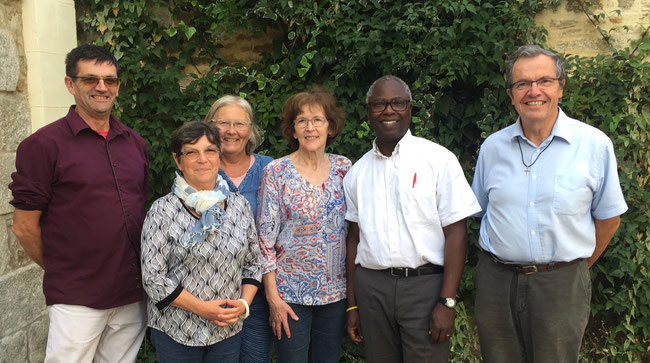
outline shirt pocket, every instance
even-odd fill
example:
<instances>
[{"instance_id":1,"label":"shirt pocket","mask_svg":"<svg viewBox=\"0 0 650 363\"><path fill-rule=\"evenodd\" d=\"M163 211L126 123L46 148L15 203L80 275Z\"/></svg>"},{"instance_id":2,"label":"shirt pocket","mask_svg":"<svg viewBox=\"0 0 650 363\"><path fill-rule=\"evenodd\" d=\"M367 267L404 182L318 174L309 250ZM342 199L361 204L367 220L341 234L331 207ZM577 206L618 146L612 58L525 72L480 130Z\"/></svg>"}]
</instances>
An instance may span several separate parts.
<instances>
[{"instance_id":1,"label":"shirt pocket","mask_svg":"<svg viewBox=\"0 0 650 363\"><path fill-rule=\"evenodd\" d=\"M559 175L555 177L555 182L553 196L553 211L558 214L569 215L583 214L587 213L591 205L593 198L593 193L588 183L588 178L585 176L575 176Z\"/></svg>"},{"instance_id":2,"label":"shirt pocket","mask_svg":"<svg viewBox=\"0 0 650 363\"><path fill-rule=\"evenodd\" d=\"M432 183L419 183L419 185L412 186L408 186L404 192L406 196L406 203L402 206L405 212L404 216L406 220L419 224L431 224L437 222L438 218L436 204L436 186Z\"/></svg>"}]
</instances>

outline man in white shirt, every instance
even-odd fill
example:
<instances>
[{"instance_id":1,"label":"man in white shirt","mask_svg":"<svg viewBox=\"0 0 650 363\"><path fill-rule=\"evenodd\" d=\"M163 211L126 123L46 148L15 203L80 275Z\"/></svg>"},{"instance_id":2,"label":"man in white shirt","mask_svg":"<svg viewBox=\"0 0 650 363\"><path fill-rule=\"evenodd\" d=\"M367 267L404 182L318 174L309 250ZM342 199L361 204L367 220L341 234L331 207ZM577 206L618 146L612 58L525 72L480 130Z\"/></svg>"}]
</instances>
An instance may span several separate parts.
<instances>
[{"instance_id":1,"label":"man in white shirt","mask_svg":"<svg viewBox=\"0 0 650 363\"><path fill-rule=\"evenodd\" d=\"M454 329L454 312L456 294L464 266L466 247L466 218L481 210L454 154L438 144L412 135L409 130L411 119L411 93L404 81L394 76L383 76L371 85L366 99L369 122L376 135L373 146L350 170L344 180L347 209L346 219L350 222L347 240L347 331L353 341L364 342L368 362L447 362L450 337Z\"/></svg>"}]
</instances>

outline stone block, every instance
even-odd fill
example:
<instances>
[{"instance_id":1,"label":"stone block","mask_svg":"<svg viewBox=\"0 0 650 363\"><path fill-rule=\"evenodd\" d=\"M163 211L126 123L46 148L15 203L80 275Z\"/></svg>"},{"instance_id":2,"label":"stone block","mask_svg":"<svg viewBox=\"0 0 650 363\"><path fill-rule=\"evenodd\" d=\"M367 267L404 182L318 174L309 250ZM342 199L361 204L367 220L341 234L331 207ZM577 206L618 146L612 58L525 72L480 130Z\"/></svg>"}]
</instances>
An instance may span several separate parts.
<instances>
[{"instance_id":1,"label":"stone block","mask_svg":"<svg viewBox=\"0 0 650 363\"><path fill-rule=\"evenodd\" d=\"M3 130L0 134L0 152L11 152L16 150L19 143L29 135L31 122L29 105L27 95L23 93L0 93L0 120L0 130Z\"/></svg>"},{"instance_id":2,"label":"stone block","mask_svg":"<svg viewBox=\"0 0 650 363\"><path fill-rule=\"evenodd\" d=\"M7 91L12 92L16 91L19 75L19 57L14 36L10 32L0 29L0 91Z\"/></svg>"},{"instance_id":3,"label":"stone block","mask_svg":"<svg viewBox=\"0 0 650 363\"><path fill-rule=\"evenodd\" d=\"M42 282L43 272L41 268L34 264L18 269L0 277L0 285L2 289L0 296L0 320L2 324L0 335L9 335L15 332L25 330L37 320L41 318L46 310L45 300L42 291Z\"/></svg>"},{"instance_id":4,"label":"stone block","mask_svg":"<svg viewBox=\"0 0 650 363\"><path fill-rule=\"evenodd\" d=\"M32 263L32 261L23 248L18 239L11 230L12 220L12 216L10 213L6 218L4 226L6 226L7 244L7 251L8 261L6 261L6 271L16 270L22 267L24 267ZM0 233L2 233L3 226L0 226ZM2 266L0 266L0 271L2 270Z\"/></svg>"},{"instance_id":5,"label":"stone block","mask_svg":"<svg viewBox=\"0 0 650 363\"><path fill-rule=\"evenodd\" d=\"M14 234L9 230L10 228L4 223L0 223L0 276L4 275L6 272L10 271L9 262L10 258L10 254L4 251L8 251L8 246L9 242L10 234ZM13 216L9 213L6 217L10 218ZM1 324L0 327L1 330Z\"/></svg>"},{"instance_id":6,"label":"stone block","mask_svg":"<svg viewBox=\"0 0 650 363\"><path fill-rule=\"evenodd\" d=\"M28 354L27 335L23 331L4 337L0 338L0 355L0 363L5 363L28 362Z\"/></svg>"},{"instance_id":7,"label":"stone block","mask_svg":"<svg viewBox=\"0 0 650 363\"><path fill-rule=\"evenodd\" d=\"M44 362L49 324L49 320L46 312L42 317L35 322L30 326L27 334L27 338L29 349L29 362Z\"/></svg>"},{"instance_id":8,"label":"stone block","mask_svg":"<svg viewBox=\"0 0 650 363\"><path fill-rule=\"evenodd\" d=\"M11 175L15 170L15 153L0 153L0 215L4 214L13 213L13 207L8 203L12 198L11 191L7 187L11 180Z\"/></svg>"}]
</instances>

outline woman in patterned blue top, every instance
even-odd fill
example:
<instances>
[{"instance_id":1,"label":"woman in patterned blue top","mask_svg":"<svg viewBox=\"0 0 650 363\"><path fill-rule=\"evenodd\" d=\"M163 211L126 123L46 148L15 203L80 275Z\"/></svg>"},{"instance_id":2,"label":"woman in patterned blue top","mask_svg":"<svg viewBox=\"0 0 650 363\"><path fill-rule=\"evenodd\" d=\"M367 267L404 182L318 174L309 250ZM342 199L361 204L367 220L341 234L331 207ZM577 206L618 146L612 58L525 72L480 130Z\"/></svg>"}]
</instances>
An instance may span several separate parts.
<instances>
[{"instance_id":1,"label":"woman in patterned blue top","mask_svg":"<svg viewBox=\"0 0 650 363\"><path fill-rule=\"evenodd\" d=\"M214 102L204 120L213 124L218 128L221 146L220 165L219 175L227 182L231 192L238 192L247 199L255 217L257 209L257 198L262 170L273 158L266 156L252 153L261 141L260 133L255 122L253 110L249 102L239 96L225 95ZM263 286L255 296L250 307L250 317L245 320L243 325L240 358L241 363L265 363L270 361L270 350L272 339L269 324L268 305L264 296Z\"/></svg>"},{"instance_id":2,"label":"woman in patterned blue top","mask_svg":"<svg viewBox=\"0 0 650 363\"><path fill-rule=\"evenodd\" d=\"M205 122L189 122L172 133L173 157L178 169L171 193L156 200L147 214L142 231L142 279L144 289L149 297L147 301L148 325L151 329L151 337L159 362L239 362L242 321L249 315L249 306L259 286L262 273L262 262L253 215L245 198L237 193L231 193L225 180L218 175L220 146L217 129Z\"/></svg>"},{"instance_id":3,"label":"woman in patterned blue top","mask_svg":"<svg viewBox=\"0 0 650 363\"><path fill-rule=\"evenodd\" d=\"M261 251L266 261L264 272L265 295L269 304L271 329L277 338L276 349L279 363L308 362L338 363L345 320L346 301L345 260L346 212L342 181L352 163L343 156L325 153L325 148L337 138L344 126L344 110L337 105L332 95L320 87L309 91L295 94L285 102L281 130L295 151L287 156L273 161L264 169L260 191L260 203L257 220Z\"/></svg>"}]
</instances>

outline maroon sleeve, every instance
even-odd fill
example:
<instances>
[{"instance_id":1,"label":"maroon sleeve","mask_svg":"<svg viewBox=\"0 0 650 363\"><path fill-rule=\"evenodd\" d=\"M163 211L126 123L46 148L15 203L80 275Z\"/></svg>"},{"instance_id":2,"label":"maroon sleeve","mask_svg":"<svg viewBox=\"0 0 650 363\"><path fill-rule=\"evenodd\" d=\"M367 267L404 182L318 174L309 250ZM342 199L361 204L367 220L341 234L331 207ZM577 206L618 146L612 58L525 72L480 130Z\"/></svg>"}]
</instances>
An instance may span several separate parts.
<instances>
[{"instance_id":1,"label":"maroon sleeve","mask_svg":"<svg viewBox=\"0 0 650 363\"><path fill-rule=\"evenodd\" d=\"M39 134L34 134L29 137L20 143L16 153L16 170L11 176L13 181L9 184L9 188L12 192L14 198L10 202L15 208L25 210L46 210L48 204L51 197L54 172L54 168L55 150L48 150L48 148Z\"/></svg>"}]
</instances>

